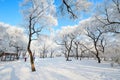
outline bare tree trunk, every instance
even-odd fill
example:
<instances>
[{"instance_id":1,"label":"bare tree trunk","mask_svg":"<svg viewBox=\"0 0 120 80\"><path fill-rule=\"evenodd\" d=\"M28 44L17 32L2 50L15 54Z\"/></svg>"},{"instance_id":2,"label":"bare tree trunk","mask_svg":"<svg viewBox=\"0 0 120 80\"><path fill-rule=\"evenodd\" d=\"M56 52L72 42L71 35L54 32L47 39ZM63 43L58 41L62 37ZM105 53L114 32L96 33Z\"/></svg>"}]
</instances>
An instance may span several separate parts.
<instances>
[{"instance_id":1,"label":"bare tree trunk","mask_svg":"<svg viewBox=\"0 0 120 80\"><path fill-rule=\"evenodd\" d=\"M16 47L17 53L17 59L19 59L19 52L18 54L19 50L18 48L20 47Z\"/></svg>"},{"instance_id":2,"label":"bare tree trunk","mask_svg":"<svg viewBox=\"0 0 120 80\"><path fill-rule=\"evenodd\" d=\"M78 52L78 45L75 46L77 46L76 49L76 55L77 61L79 57Z\"/></svg>"},{"instance_id":3,"label":"bare tree trunk","mask_svg":"<svg viewBox=\"0 0 120 80\"><path fill-rule=\"evenodd\" d=\"M68 53L66 57L67 57L66 60L67 61L69 61L69 50Z\"/></svg>"},{"instance_id":4,"label":"bare tree trunk","mask_svg":"<svg viewBox=\"0 0 120 80\"><path fill-rule=\"evenodd\" d=\"M96 57L98 61L98 63L101 63L101 60L99 56L99 52L97 48L96 43L94 43L96 52Z\"/></svg>"},{"instance_id":5,"label":"bare tree trunk","mask_svg":"<svg viewBox=\"0 0 120 80\"><path fill-rule=\"evenodd\" d=\"M70 51L71 51L74 38L72 38L70 42L70 44L69 49L67 46L65 41L65 46L68 52L66 61L72 61L70 60L69 59L70 55Z\"/></svg>"},{"instance_id":6,"label":"bare tree trunk","mask_svg":"<svg viewBox=\"0 0 120 80\"><path fill-rule=\"evenodd\" d=\"M30 46L31 40L29 40L28 47L27 49L30 56L30 58L31 68L32 72L36 71L34 63L34 61L31 49L30 50Z\"/></svg>"},{"instance_id":7,"label":"bare tree trunk","mask_svg":"<svg viewBox=\"0 0 120 80\"><path fill-rule=\"evenodd\" d=\"M78 61L79 56L78 51L79 53L78 49L79 47L79 42L75 42L75 46L76 46L75 48L76 52L76 57Z\"/></svg>"},{"instance_id":8,"label":"bare tree trunk","mask_svg":"<svg viewBox=\"0 0 120 80\"><path fill-rule=\"evenodd\" d=\"M30 56L31 68L32 72L36 71L35 68L33 57L32 53L30 49L28 49L28 51Z\"/></svg>"},{"instance_id":9,"label":"bare tree trunk","mask_svg":"<svg viewBox=\"0 0 120 80\"><path fill-rule=\"evenodd\" d=\"M34 63L33 55L31 50L30 47L32 39L31 41L32 34L31 29L31 18L30 16L30 20L29 23L30 21L29 28L29 40L27 49L30 56L30 58L31 68L32 72L36 71Z\"/></svg>"},{"instance_id":10,"label":"bare tree trunk","mask_svg":"<svg viewBox=\"0 0 120 80\"><path fill-rule=\"evenodd\" d=\"M53 58L53 52L51 52L50 58Z\"/></svg>"},{"instance_id":11,"label":"bare tree trunk","mask_svg":"<svg viewBox=\"0 0 120 80\"><path fill-rule=\"evenodd\" d=\"M101 61L100 57L96 55L96 57L98 61L98 63L101 63Z\"/></svg>"},{"instance_id":12,"label":"bare tree trunk","mask_svg":"<svg viewBox=\"0 0 120 80\"><path fill-rule=\"evenodd\" d=\"M69 49L68 48L68 52L67 56L66 61L72 61L70 60L69 60L71 48L72 47L72 43Z\"/></svg>"},{"instance_id":13,"label":"bare tree trunk","mask_svg":"<svg viewBox=\"0 0 120 80\"><path fill-rule=\"evenodd\" d=\"M43 52L42 58L45 58L45 53Z\"/></svg>"},{"instance_id":14,"label":"bare tree trunk","mask_svg":"<svg viewBox=\"0 0 120 80\"><path fill-rule=\"evenodd\" d=\"M83 55L82 56L83 50L80 55L80 61L82 59Z\"/></svg>"},{"instance_id":15,"label":"bare tree trunk","mask_svg":"<svg viewBox=\"0 0 120 80\"><path fill-rule=\"evenodd\" d=\"M53 56L54 50L52 48L51 51L50 57L53 58Z\"/></svg>"}]
</instances>

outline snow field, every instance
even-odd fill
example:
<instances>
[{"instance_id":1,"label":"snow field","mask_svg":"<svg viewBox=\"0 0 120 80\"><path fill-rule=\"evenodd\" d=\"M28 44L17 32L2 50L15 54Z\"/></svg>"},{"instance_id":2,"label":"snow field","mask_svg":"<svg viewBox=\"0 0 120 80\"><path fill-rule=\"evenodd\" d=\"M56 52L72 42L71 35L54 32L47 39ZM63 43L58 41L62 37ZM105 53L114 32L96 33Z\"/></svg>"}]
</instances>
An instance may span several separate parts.
<instances>
[{"instance_id":1,"label":"snow field","mask_svg":"<svg viewBox=\"0 0 120 80\"><path fill-rule=\"evenodd\" d=\"M31 72L31 69L30 64L28 59L27 62L23 62L25 61L23 60L8 62L0 62L0 80L120 80L120 67L110 67L110 64L104 62L100 64L95 61L96 60L92 60L84 59L80 61L74 59L71 61L66 62L64 58L49 58L41 59L37 58L35 61L36 72Z\"/></svg>"}]
</instances>

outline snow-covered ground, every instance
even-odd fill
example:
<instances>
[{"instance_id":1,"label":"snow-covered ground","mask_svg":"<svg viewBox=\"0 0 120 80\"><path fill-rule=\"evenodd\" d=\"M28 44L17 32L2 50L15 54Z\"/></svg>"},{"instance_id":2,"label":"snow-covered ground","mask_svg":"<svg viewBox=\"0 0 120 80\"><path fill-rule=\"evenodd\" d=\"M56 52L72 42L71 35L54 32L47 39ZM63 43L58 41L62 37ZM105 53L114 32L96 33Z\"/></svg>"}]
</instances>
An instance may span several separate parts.
<instances>
[{"instance_id":1,"label":"snow-covered ground","mask_svg":"<svg viewBox=\"0 0 120 80\"><path fill-rule=\"evenodd\" d=\"M36 72L31 72L30 64L28 60L26 61L28 62L24 62L24 60L15 61L9 62L0 62L0 80L120 80L120 67L110 67L110 63L105 63L98 64L95 60L91 60L85 59L81 61L73 59L74 60L66 62L64 58L50 58L40 59L38 58L35 60Z\"/></svg>"}]
</instances>

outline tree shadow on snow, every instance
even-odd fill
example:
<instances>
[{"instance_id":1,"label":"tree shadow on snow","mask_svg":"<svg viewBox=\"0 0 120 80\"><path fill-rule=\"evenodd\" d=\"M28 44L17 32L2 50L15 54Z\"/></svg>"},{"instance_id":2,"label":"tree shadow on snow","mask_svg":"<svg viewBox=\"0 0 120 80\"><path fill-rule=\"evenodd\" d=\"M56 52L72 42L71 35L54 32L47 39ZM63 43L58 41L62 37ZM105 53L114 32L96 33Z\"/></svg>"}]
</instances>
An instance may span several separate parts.
<instances>
[{"instance_id":1,"label":"tree shadow on snow","mask_svg":"<svg viewBox=\"0 0 120 80\"><path fill-rule=\"evenodd\" d=\"M20 79L16 76L15 69L12 65L11 67L12 71L11 72L11 79L9 80L18 80Z\"/></svg>"}]
</instances>

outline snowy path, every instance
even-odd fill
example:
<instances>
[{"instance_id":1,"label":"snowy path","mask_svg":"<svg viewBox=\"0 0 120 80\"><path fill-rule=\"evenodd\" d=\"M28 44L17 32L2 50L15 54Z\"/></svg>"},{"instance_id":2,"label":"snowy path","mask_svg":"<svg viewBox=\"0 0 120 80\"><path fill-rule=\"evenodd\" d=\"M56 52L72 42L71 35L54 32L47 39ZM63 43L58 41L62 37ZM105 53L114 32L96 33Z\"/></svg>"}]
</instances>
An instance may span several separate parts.
<instances>
[{"instance_id":1,"label":"snowy path","mask_svg":"<svg viewBox=\"0 0 120 80\"><path fill-rule=\"evenodd\" d=\"M99 64L96 61L92 60L84 60L80 61L75 60L67 62L63 59L65 58L55 58L51 59L50 58L46 59L38 59L35 61L35 65L37 70L36 72L31 72L30 68L30 64L28 60L28 62L21 61L9 62L0 62L0 80L120 80L120 69L115 68L111 68L110 65L105 63Z\"/></svg>"}]
</instances>

